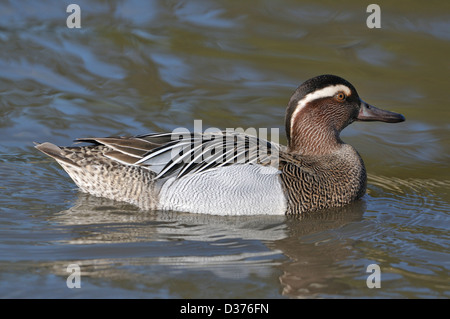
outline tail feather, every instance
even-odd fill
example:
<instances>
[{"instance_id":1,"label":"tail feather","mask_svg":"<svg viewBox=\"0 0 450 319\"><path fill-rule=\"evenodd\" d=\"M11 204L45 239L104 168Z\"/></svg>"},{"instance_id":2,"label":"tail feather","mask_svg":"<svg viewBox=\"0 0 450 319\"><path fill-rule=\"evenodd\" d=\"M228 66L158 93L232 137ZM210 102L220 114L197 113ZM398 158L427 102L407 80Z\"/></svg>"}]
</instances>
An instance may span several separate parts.
<instances>
[{"instance_id":1,"label":"tail feather","mask_svg":"<svg viewBox=\"0 0 450 319\"><path fill-rule=\"evenodd\" d=\"M155 187L155 173L145 168L133 165L129 162L131 158L136 159L130 155L118 152L107 146L102 145L98 145L75 147L59 147L51 143L46 142L41 144L36 143L35 147L40 151L56 160L68 174L79 188L82 191L96 196L109 198L115 200L124 201L136 205L145 210L157 208L158 200L158 192ZM120 153L119 156L113 152Z\"/></svg>"},{"instance_id":2,"label":"tail feather","mask_svg":"<svg viewBox=\"0 0 450 319\"><path fill-rule=\"evenodd\" d=\"M45 154L55 159L56 161L65 163L66 164L77 167L81 167L78 164L71 160L67 158L65 152L59 147L51 143L47 142L41 144L35 143L35 148L36 148Z\"/></svg>"}]
</instances>

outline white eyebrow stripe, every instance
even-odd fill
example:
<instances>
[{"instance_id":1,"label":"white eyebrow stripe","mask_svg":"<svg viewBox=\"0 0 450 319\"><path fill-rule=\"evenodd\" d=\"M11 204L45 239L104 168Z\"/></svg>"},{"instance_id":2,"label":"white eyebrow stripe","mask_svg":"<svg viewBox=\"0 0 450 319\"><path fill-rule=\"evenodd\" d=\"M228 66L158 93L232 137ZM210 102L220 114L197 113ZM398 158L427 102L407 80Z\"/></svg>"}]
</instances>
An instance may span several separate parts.
<instances>
[{"instance_id":1,"label":"white eyebrow stripe","mask_svg":"<svg viewBox=\"0 0 450 319\"><path fill-rule=\"evenodd\" d=\"M296 108L291 117L291 137L292 135L293 122L300 111L302 109L310 102L314 100L323 98L328 97L332 97L339 92L344 92L348 97L351 93L350 88L342 84L336 85L331 85L316 91L310 93L305 96L300 100L299 100Z\"/></svg>"}]
</instances>

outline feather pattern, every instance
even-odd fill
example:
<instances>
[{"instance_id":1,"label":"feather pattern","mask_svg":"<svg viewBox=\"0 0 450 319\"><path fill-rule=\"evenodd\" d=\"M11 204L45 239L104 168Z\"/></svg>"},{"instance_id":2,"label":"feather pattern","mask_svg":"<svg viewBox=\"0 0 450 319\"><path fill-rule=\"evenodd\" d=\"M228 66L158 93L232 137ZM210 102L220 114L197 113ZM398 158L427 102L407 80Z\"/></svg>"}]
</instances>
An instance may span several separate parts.
<instances>
[{"instance_id":1,"label":"feather pattern","mask_svg":"<svg viewBox=\"0 0 450 319\"><path fill-rule=\"evenodd\" d=\"M127 165L134 165L143 167L156 173L155 179L165 178L173 176L180 178L188 174L199 173L209 169L236 164L257 164L265 166L270 165L278 168L278 155L281 145L254 136L232 131L219 131L211 133L159 133L135 136L127 138L123 137L89 138L78 139L77 142L87 142L105 145L112 149L104 155Z\"/></svg>"},{"instance_id":2,"label":"feather pattern","mask_svg":"<svg viewBox=\"0 0 450 319\"><path fill-rule=\"evenodd\" d=\"M91 143L87 146L59 147L50 143L37 144L36 148L53 158L62 166L82 191L95 195L132 203L144 209L172 210L224 215L233 214L295 214L321 209L346 205L364 195L367 177L363 161L355 149L341 140L339 134L348 125L356 120L369 121L376 120L393 123L404 121L403 115L371 107L360 99L354 87L344 79L333 75L323 75L305 81L292 95L287 108L285 122L288 146L284 146L257 137L234 131L218 131L205 133L187 132L157 133L127 137L83 138L76 141Z\"/></svg>"}]
</instances>

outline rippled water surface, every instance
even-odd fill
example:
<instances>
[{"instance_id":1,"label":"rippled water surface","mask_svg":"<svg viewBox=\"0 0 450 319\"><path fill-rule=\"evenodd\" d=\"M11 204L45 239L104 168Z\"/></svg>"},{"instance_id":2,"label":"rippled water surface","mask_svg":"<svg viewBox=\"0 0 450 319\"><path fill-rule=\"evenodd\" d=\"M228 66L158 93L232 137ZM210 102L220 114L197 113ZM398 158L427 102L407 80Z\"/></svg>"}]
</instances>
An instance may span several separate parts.
<instances>
[{"instance_id":1,"label":"rippled water surface","mask_svg":"<svg viewBox=\"0 0 450 319\"><path fill-rule=\"evenodd\" d=\"M68 1L49 1L1 1L0 10L0 298L23 297L218 298L281 298L314 297L450 298L449 218L450 180L449 106L450 6L448 2L377 2L381 8L381 29L368 29L366 7L359 1L157 1L75 1L81 8L81 29L69 29L66 25ZM326 211L301 217L219 217L170 212L142 212L134 207L80 193L59 165L33 148L33 141L69 145L78 137L124 135L173 130L178 127L193 128L193 119L203 119L203 128L280 128L280 142L285 143L283 119L285 107L292 92L303 80L326 72L340 75L354 84L365 102L406 115L406 123L355 123L344 131L341 137L360 151L369 173L368 190L363 199L342 209ZM81 289L69 289L66 284L68 264L81 266ZM368 289L366 282L369 264L378 264L381 271L381 288Z\"/></svg>"}]
</instances>

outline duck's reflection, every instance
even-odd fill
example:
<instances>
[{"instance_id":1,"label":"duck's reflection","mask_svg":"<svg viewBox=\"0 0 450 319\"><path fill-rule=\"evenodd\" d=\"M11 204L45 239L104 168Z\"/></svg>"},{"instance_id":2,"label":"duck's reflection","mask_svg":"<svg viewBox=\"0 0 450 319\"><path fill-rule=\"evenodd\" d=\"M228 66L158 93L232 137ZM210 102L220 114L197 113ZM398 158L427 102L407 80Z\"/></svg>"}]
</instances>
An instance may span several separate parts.
<instances>
[{"instance_id":1,"label":"duck's reflection","mask_svg":"<svg viewBox=\"0 0 450 319\"><path fill-rule=\"evenodd\" d=\"M338 229L353 222L361 220L366 207L364 200L360 200L352 204L344 207L309 214L298 217L286 218L287 236L283 239L273 242L268 246L282 251L285 256L289 257L289 261L281 265L283 273L280 277L282 288L282 294L291 297L312 297L318 294L324 295L336 293L348 288L347 284L341 281L340 277L348 276L348 272L341 269L347 266L343 265L354 252L349 239L339 237Z\"/></svg>"},{"instance_id":2,"label":"duck's reflection","mask_svg":"<svg viewBox=\"0 0 450 319\"><path fill-rule=\"evenodd\" d=\"M226 277L236 275L237 271L246 277L246 268L258 269L260 277L277 275L281 284L280 291L282 295L293 297L311 297L317 294L345 288L339 280L339 262L347 260L352 251L347 240L340 240L334 232L341 227L361 219L365 209L365 202L361 200L342 208L317 212L300 216L246 216L230 217L172 212L143 212L132 206L80 193L74 206L53 216L52 220L69 231L67 244L95 246L90 244L98 244L97 256L103 265L106 260L129 260L132 265L136 261L140 267L145 266L146 262L142 257L144 249L146 258L151 258L147 265L174 265L206 269L210 267L216 276ZM121 252L105 252L99 248L111 243L120 245ZM95 267L90 270L90 276L95 276ZM110 275L117 278L118 274L115 269ZM124 276L132 276L129 268ZM102 277L107 276L107 271L102 271ZM259 260L264 260L263 267ZM144 247L137 244L146 243ZM174 245L169 243L182 243Z\"/></svg>"}]
</instances>

